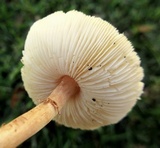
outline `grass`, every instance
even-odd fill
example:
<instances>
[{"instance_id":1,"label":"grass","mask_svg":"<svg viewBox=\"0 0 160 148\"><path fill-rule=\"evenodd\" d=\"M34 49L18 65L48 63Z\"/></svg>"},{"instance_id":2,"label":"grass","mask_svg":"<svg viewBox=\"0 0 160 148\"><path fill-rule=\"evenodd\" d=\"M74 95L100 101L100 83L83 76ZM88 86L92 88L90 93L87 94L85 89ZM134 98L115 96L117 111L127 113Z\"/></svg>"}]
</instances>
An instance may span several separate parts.
<instances>
[{"instance_id":1,"label":"grass","mask_svg":"<svg viewBox=\"0 0 160 148\"><path fill-rule=\"evenodd\" d=\"M28 31L33 22L34 22L38 19L58 10L69 11L67 10L76 9L88 14L98 16L108 21L115 26L122 32L126 34L126 35L133 44L142 61L142 65L144 69L145 75L144 81L145 85L144 92L141 99L129 114L129 115L116 125L112 125L93 131L88 131L76 130L58 125L54 122L49 123L46 127L37 134L18 147L44 148L43 147L49 148L53 147L74 148L81 147L86 148L90 147L101 148L105 147L142 148L150 147L153 148L158 148L160 145L159 139L160 135L159 129L160 123L160 50L159 46L160 38L160 30L158 29L160 25L160 0L140 0L142 1L134 0L89 0L79 1L71 0L66 2L65 0L50 0L46 1L40 0L1 0L0 9L0 88L0 124L7 122L28 110L34 106L34 104L28 96L23 87L20 71L22 65L20 61L25 40Z\"/></svg>"}]
</instances>

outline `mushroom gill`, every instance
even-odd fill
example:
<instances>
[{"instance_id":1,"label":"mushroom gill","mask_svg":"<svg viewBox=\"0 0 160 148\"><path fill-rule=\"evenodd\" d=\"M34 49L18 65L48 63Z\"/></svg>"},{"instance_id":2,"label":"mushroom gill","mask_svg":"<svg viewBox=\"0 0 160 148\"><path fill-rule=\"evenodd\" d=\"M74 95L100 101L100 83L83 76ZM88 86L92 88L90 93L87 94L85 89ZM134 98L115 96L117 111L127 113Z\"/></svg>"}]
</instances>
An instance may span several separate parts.
<instances>
[{"instance_id":1,"label":"mushroom gill","mask_svg":"<svg viewBox=\"0 0 160 148\"><path fill-rule=\"evenodd\" d=\"M59 79L66 75L71 77L76 81L80 88L79 94L67 101L65 105L57 116L53 119L59 123L69 127L84 129L94 129L102 126L116 123L126 116L128 113L136 103L143 91L143 83L141 82L143 78L143 70L140 64L140 60L132 45L124 35L118 32L118 30L109 23L97 17L89 16L77 11L70 11L66 13L60 11L52 14L34 23L29 32L25 44L25 49L23 52L23 56L22 61L24 65L22 69L22 77L25 88L30 96L37 105L46 98L58 84Z\"/></svg>"}]
</instances>

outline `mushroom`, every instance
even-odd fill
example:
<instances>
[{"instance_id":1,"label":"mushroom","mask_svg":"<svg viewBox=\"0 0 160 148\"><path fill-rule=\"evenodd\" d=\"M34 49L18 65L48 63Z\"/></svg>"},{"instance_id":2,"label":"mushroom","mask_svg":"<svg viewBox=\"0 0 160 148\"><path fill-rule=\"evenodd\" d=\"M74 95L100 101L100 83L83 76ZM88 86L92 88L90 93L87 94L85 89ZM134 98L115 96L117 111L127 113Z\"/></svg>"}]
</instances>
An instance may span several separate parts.
<instances>
[{"instance_id":1,"label":"mushroom","mask_svg":"<svg viewBox=\"0 0 160 148\"><path fill-rule=\"evenodd\" d=\"M99 128L99 127L117 123L128 114L136 103L143 91L143 83L141 82L143 78L143 70L140 64L140 60L132 45L124 35L118 32L118 30L109 23L97 17L89 16L77 11L73 10L66 13L59 11L49 15L44 18L39 20L33 24L27 36L22 60L23 66L21 71L24 84L24 86L29 95L37 106L33 109L8 124L3 126L0 130L0 145L8 145L7 141L12 140L12 145L16 146L37 132L53 119L53 120L68 127L77 128L84 130L91 130Z\"/></svg>"}]
</instances>

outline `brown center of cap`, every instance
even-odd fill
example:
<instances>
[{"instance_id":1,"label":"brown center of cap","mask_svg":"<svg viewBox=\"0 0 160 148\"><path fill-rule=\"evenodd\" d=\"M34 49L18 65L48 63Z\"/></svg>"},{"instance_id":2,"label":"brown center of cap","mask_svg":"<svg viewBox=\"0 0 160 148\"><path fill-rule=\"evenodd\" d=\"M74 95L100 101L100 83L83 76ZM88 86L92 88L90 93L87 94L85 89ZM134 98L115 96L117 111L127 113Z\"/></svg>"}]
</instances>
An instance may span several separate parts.
<instances>
[{"instance_id":1,"label":"brown center of cap","mask_svg":"<svg viewBox=\"0 0 160 148\"><path fill-rule=\"evenodd\" d=\"M63 76L59 79L59 84L62 83L62 87L67 89L63 90L66 91L69 95L70 93L73 98L79 94L80 90L80 88L77 82L71 77L67 75Z\"/></svg>"}]
</instances>

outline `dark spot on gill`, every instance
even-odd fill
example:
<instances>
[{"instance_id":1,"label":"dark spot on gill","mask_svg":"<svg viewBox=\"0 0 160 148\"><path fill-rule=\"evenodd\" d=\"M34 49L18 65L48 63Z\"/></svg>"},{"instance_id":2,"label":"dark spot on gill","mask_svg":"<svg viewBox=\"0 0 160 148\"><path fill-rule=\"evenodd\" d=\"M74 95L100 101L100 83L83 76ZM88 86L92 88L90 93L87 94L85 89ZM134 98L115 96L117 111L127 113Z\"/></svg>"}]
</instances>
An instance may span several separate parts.
<instances>
[{"instance_id":1,"label":"dark spot on gill","mask_svg":"<svg viewBox=\"0 0 160 148\"><path fill-rule=\"evenodd\" d=\"M92 70L92 67L91 67L87 70Z\"/></svg>"},{"instance_id":2,"label":"dark spot on gill","mask_svg":"<svg viewBox=\"0 0 160 148\"><path fill-rule=\"evenodd\" d=\"M91 100L95 102L97 100L95 98L91 98L93 99Z\"/></svg>"},{"instance_id":3,"label":"dark spot on gill","mask_svg":"<svg viewBox=\"0 0 160 148\"><path fill-rule=\"evenodd\" d=\"M94 118L93 120L92 118L92 122L95 122Z\"/></svg>"}]
</instances>

